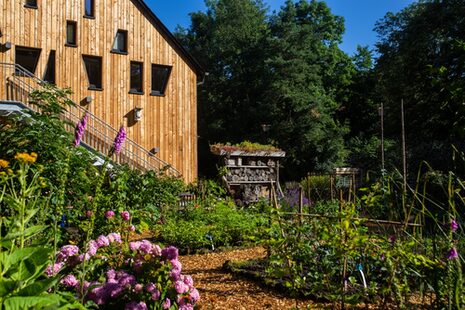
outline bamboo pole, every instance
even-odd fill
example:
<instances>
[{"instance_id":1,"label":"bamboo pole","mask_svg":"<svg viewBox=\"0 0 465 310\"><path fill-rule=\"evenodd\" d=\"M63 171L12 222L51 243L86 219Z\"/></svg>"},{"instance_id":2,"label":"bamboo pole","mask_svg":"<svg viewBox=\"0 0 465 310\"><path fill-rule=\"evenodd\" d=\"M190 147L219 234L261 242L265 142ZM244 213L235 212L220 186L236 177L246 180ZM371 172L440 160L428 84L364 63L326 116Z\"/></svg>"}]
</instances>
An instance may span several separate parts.
<instances>
[{"instance_id":1,"label":"bamboo pole","mask_svg":"<svg viewBox=\"0 0 465 310\"><path fill-rule=\"evenodd\" d=\"M423 225L424 224L410 223L406 223L395 221L383 220L364 218L354 217L353 220L363 221L372 223L381 224L388 224L392 225L401 226L405 225L415 227L422 227ZM306 217L325 218L338 218L338 216L319 214L298 213L290 212L281 212L282 214L293 215L297 215Z\"/></svg>"}]
</instances>

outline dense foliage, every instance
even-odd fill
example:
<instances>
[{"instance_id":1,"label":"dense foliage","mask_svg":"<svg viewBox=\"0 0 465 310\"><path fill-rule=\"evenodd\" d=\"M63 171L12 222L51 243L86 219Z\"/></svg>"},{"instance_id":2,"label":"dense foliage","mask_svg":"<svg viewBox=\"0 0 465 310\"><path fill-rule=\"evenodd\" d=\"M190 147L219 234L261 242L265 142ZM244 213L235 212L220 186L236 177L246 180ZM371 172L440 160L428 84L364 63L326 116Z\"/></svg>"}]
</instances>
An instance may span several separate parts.
<instances>
[{"instance_id":1,"label":"dense foliage","mask_svg":"<svg viewBox=\"0 0 465 310\"><path fill-rule=\"evenodd\" d=\"M209 74L199 93L199 120L201 171L207 172L213 161L208 160L208 145L218 142L237 143L246 140L275 145L287 152L287 174L300 175L311 169L327 170L341 163L346 155L342 138L346 130L334 117L340 103L337 98L345 96L339 90L350 82L351 66L350 60L338 47L344 28L342 18L333 15L325 3L316 1L286 2L280 12L268 17L262 1L241 0L225 1L207 1L207 12L192 13L192 27L178 33L178 37L203 64Z\"/></svg>"}]
</instances>

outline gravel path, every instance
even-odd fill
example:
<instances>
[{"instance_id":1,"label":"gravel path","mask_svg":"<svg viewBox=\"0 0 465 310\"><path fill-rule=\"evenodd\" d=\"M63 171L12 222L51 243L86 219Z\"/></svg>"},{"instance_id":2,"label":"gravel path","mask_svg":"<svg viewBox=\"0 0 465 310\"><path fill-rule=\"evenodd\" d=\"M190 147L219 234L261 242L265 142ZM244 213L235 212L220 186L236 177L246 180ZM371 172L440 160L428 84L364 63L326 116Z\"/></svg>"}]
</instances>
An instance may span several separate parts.
<instances>
[{"instance_id":1,"label":"gravel path","mask_svg":"<svg viewBox=\"0 0 465 310\"><path fill-rule=\"evenodd\" d=\"M236 277L221 269L226 260L237 260L241 261L251 259L260 258L265 256L265 250L259 246L254 248L237 250L226 252L184 256L180 258L183 265L183 273L191 275L194 280L194 284L200 293L201 297L199 304L199 309L229 309L240 310L263 309L275 309L279 310L296 308L296 300L269 290L260 286L256 283L245 279ZM299 301L299 305L300 309L306 309L306 305L311 309L323 309L308 301Z\"/></svg>"}]
</instances>

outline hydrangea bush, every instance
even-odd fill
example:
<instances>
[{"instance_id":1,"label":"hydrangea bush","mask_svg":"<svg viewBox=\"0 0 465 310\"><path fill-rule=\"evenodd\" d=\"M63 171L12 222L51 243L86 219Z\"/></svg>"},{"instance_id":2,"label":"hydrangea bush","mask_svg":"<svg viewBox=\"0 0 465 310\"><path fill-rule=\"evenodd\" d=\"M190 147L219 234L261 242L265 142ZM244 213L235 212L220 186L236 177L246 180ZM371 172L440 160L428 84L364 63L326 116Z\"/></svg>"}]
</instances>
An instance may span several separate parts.
<instances>
[{"instance_id":1,"label":"hydrangea bush","mask_svg":"<svg viewBox=\"0 0 465 310\"><path fill-rule=\"evenodd\" d=\"M90 241L84 250L75 245L65 245L57 252L55 263L47 268L45 272L49 277L59 273L63 274L59 289L72 291L85 303L89 303L114 309L120 308L129 309L193 309L200 297L198 290L194 287L192 276L182 275L182 265L178 258L178 249L172 246L163 249L159 246L147 240L137 241L126 243L121 240L121 236L117 233L110 233Z\"/></svg>"}]
</instances>

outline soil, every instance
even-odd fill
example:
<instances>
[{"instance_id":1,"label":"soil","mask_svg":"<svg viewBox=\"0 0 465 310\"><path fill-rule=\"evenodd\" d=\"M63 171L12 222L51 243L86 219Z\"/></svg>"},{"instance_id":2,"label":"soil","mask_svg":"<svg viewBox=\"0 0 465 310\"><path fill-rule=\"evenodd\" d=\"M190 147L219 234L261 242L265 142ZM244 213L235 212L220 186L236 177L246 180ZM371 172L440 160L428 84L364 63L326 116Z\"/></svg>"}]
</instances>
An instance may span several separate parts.
<instances>
[{"instance_id":1,"label":"soil","mask_svg":"<svg viewBox=\"0 0 465 310\"><path fill-rule=\"evenodd\" d=\"M200 293L201 299L198 304L199 309L229 309L240 310L263 309L275 309L280 310L296 308L297 305L301 309L327 309L332 308L327 305L317 304L310 300L297 300L288 296L261 286L257 282L240 277L236 277L224 269L223 266L226 261L243 261L253 259L259 259L265 257L265 251L261 246L248 249L242 249L225 252L182 256L180 259L183 265L183 273L191 275L194 280L194 284Z\"/></svg>"}]
</instances>

